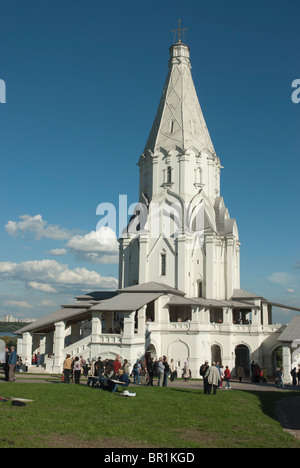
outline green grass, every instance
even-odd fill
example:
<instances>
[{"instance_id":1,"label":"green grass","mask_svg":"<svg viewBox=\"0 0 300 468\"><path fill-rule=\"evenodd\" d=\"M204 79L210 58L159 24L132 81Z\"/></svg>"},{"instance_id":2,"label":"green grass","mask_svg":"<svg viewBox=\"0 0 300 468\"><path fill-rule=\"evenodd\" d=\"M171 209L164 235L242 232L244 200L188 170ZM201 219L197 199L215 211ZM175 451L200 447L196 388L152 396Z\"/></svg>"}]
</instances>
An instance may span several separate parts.
<instances>
[{"instance_id":1,"label":"green grass","mask_svg":"<svg viewBox=\"0 0 300 468\"><path fill-rule=\"evenodd\" d=\"M128 447L192 448L203 447L269 447L300 448L300 441L283 431L275 416L275 406L277 401L283 397L300 396L295 392L265 392L219 391L216 396L204 396L201 390L196 390L150 387L130 387L138 395L134 398L125 398L85 386L67 385L59 383L0 383L0 396L26 398L35 400L24 407L13 407L10 402L0 404L0 448L9 447L103 447L107 448Z\"/></svg>"}]
</instances>

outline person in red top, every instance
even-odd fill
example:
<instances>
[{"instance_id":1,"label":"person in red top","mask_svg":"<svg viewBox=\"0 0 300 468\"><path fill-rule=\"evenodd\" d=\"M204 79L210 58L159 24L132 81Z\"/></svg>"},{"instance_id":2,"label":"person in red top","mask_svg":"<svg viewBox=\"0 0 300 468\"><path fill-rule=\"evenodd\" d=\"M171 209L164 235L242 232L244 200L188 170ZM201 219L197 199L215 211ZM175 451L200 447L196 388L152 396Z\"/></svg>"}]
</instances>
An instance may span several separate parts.
<instances>
[{"instance_id":1,"label":"person in red top","mask_svg":"<svg viewBox=\"0 0 300 468\"><path fill-rule=\"evenodd\" d=\"M113 368L116 375L120 369L121 369L122 365L120 361L120 357L118 354L113 364Z\"/></svg>"},{"instance_id":2,"label":"person in red top","mask_svg":"<svg viewBox=\"0 0 300 468\"><path fill-rule=\"evenodd\" d=\"M224 372L224 376L226 381L225 389L231 389L230 383L231 375L230 371L227 365L226 368Z\"/></svg>"}]
</instances>

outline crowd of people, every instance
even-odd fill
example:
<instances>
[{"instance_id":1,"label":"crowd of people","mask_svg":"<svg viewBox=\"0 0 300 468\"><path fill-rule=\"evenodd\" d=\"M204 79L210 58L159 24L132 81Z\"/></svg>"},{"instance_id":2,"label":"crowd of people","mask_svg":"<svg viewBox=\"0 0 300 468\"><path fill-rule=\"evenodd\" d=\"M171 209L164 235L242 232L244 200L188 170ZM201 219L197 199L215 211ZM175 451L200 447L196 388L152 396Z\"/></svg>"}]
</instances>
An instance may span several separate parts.
<instances>
[{"instance_id":1,"label":"crowd of people","mask_svg":"<svg viewBox=\"0 0 300 468\"><path fill-rule=\"evenodd\" d=\"M100 356L96 359L91 359L87 362L82 356L73 358L68 354L63 364L63 376L62 380L66 383L80 383L81 375L89 376L98 380L101 386L105 385L108 380L119 380L129 386L131 376L135 385L145 384L149 386L154 386L154 378L157 378L157 385L163 387L167 387L169 379L172 383L178 376L177 366L176 366L173 358L169 363L167 356L164 356L158 359L150 358L146 361L139 360L132 365L126 358L122 363L119 355L113 360L102 360ZM185 363L180 376L187 382L191 377L191 372L187 361Z\"/></svg>"},{"instance_id":2,"label":"crowd of people","mask_svg":"<svg viewBox=\"0 0 300 468\"><path fill-rule=\"evenodd\" d=\"M114 383L113 385L107 382L114 381L119 382L127 387L130 383L131 376L134 384L154 386L154 379L157 379L157 385L161 387L167 387L169 380L173 383L176 378L180 377L186 382L192 377L188 361L184 362L184 366L181 370L175 363L173 358L169 361L166 356L155 359L151 357L146 360L138 360L133 365L126 359L122 362L119 354L114 360L97 358L85 360L83 356L72 358L69 353L63 363L63 370L62 381L66 383L74 382L76 384L80 383L81 376L97 378L101 387L109 386L111 391L116 391L118 384ZM204 394L216 394L217 390L222 388L230 390L231 371L228 366L222 366L218 361L211 364L207 361L200 367L200 375L203 380ZM9 348L5 347L5 361L3 364L4 372L6 381L13 382L17 379L14 373L22 371L26 372L28 369L27 365L23 363L21 357L17 353L14 347ZM252 361L250 371L250 375L252 383L267 383L267 374L266 369L260 367L257 362ZM285 388L284 380L284 368L280 367L277 371L276 376L275 385L279 388ZM292 385L296 385L300 386L300 365L298 368L294 367L291 372ZM238 366L236 370L236 376L240 382L245 379L246 375L245 371L242 366ZM32 357L32 364L38 367L41 363L41 357L39 352Z\"/></svg>"}]
</instances>

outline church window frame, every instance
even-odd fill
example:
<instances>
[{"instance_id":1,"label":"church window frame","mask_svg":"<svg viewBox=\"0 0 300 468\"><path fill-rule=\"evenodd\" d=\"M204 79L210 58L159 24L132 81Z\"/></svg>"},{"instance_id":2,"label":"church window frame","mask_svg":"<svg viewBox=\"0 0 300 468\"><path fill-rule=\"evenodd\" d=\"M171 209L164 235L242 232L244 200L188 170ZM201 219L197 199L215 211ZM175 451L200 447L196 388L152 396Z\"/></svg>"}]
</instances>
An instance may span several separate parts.
<instances>
[{"instance_id":1,"label":"church window frame","mask_svg":"<svg viewBox=\"0 0 300 468\"><path fill-rule=\"evenodd\" d=\"M173 134L175 133L174 129L175 125L175 120L170 120L169 123L169 134Z\"/></svg>"},{"instance_id":2,"label":"church window frame","mask_svg":"<svg viewBox=\"0 0 300 468\"><path fill-rule=\"evenodd\" d=\"M160 253L160 276L165 277L166 275L166 253L167 252L163 251L161 252Z\"/></svg>"},{"instance_id":3,"label":"church window frame","mask_svg":"<svg viewBox=\"0 0 300 468\"><path fill-rule=\"evenodd\" d=\"M167 183L172 183L172 168L173 167L169 166L167 168Z\"/></svg>"},{"instance_id":4,"label":"church window frame","mask_svg":"<svg viewBox=\"0 0 300 468\"><path fill-rule=\"evenodd\" d=\"M197 284L197 297L199 298L203 298L203 283L202 281L198 281Z\"/></svg>"}]
</instances>

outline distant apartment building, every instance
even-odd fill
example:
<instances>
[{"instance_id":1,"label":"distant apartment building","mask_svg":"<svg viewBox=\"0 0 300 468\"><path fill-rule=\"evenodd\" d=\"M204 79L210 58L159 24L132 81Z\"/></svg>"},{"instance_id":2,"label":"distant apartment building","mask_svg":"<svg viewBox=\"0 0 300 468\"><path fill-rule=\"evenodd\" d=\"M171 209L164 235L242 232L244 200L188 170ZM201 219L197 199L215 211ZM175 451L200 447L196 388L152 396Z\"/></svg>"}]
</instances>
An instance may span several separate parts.
<instances>
[{"instance_id":1,"label":"distant apartment building","mask_svg":"<svg viewBox=\"0 0 300 468\"><path fill-rule=\"evenodd\" d=\"M31 323L36 321L38 319L28 318L16 318L11 315L4 315L0 321L2 322L11 323Z\"/></svg>"}]
</instances>

